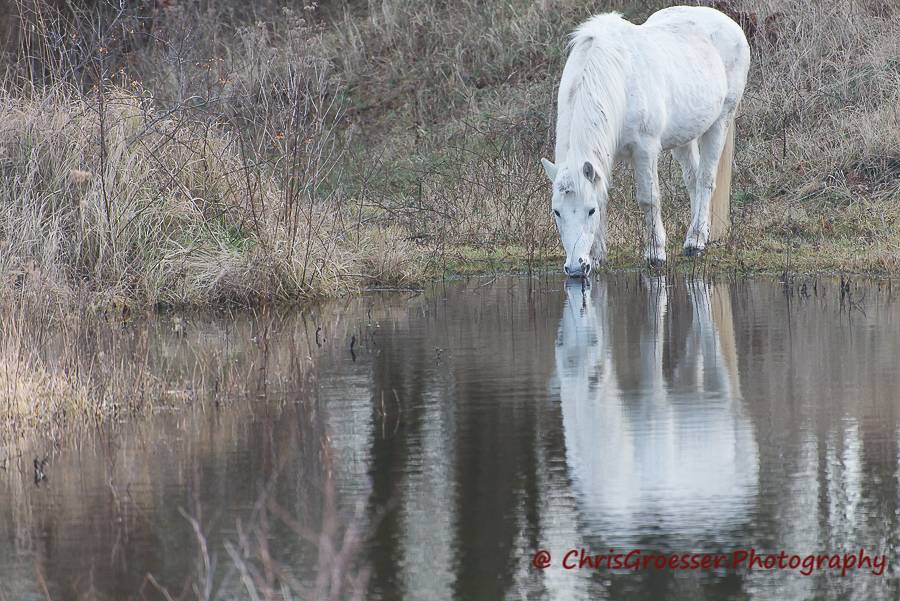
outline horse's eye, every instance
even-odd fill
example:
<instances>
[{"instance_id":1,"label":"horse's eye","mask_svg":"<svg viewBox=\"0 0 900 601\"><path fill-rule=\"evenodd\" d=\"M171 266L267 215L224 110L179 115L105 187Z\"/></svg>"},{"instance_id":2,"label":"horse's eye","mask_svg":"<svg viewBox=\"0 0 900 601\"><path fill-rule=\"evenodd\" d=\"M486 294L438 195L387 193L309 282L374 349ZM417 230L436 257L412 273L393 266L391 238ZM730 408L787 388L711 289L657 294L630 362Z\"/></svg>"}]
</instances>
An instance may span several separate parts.
<instances>
[{"instance_id":1,"label":"horse's eye","mask_svg":"<svg viewBox=\"0 0 900 601\"><path fill-rule=\"evenodd\" d=\"M560 217L560 213L559 211L554 209L553 211L556 216L556 217Z\"/></svg>"},{"instance_id":2,"label":"horse's eye","mask_svg":"<svg viewBox=\"0 0 900 601\"><path fill-rule=\"evenodd\" d=\"M588 215L588 216L592 216L595 212L596 210L597 209L593 208L589 210Z\"/></svg>"}]
</instances>

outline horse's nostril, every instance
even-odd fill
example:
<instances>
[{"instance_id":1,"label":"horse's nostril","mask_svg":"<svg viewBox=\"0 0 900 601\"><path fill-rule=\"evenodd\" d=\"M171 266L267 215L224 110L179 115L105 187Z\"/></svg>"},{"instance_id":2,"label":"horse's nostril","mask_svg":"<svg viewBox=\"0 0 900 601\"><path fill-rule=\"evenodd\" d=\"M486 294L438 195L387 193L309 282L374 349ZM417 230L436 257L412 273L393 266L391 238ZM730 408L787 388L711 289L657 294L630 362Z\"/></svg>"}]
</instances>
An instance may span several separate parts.
<instances>
[{"instance_id":1,"label":"horse's nostril","mask_svg":"<svg viewBox=\"0 0 900 601\"><path fill-rule=\"evenodd\" d=\"M584 266L584 273L586 276L589 275L589 274L591 270L591 264L589 263Z\"/></svg>"},{"instance_id":2,"label":"horse's nostril","mask_svg":"<svg viewBox=\"0 0 900 601\"><path fill-rule=\"evenodd\" d=\"M579 258L579 264L582 265L584 264L584 260L583 258Z\"/></svg>"}]
</instances>

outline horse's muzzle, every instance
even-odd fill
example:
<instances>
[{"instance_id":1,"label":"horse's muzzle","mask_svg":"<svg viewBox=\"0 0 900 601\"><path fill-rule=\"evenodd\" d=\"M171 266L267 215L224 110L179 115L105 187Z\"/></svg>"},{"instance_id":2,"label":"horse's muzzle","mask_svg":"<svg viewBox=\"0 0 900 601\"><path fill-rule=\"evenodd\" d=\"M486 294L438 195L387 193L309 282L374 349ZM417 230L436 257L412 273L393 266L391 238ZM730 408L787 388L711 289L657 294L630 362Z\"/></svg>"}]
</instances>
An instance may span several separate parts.
<instances>
[{"instance_id":1,"label":"horse's muzzle","mask_svg":"<svg viewBox=\"0 0 900 601\"><path fill-rule=\"evenodd\" d=\"M583 259L579 259L579 267L569 267L568 265L564 265L564 271L568 277L587 277L591 271L591 263L583 261Z\"/></svg>"}]
</instances>

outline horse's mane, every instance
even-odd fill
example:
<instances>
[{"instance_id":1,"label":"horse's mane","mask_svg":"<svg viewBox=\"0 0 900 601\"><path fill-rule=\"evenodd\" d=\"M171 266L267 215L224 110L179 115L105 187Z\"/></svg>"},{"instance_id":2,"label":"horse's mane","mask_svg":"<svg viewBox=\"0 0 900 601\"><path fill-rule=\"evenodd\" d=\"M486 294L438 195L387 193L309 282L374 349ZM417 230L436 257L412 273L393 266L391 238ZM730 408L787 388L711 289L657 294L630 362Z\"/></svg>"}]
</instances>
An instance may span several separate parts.
<instances>
[{"instance_id":1,"label":"horse's mane","mask_svg":"<svg viewBox=\"0 0 900 601\"><path fill-rule=\"evenodd\" d=\"M566 102L570 111L567 158L582 160L592 154L604 177L608 176L612 166L625 111L625 78L626 44L623 34L633 26L618 13L608 13L595 16L574 30L568 45L569 57L573 69L571 76L563 85L568 85L567 89L561 89L560 102ZM573 151L581 156L574 158Z\"/></svg>"}]
</instances>

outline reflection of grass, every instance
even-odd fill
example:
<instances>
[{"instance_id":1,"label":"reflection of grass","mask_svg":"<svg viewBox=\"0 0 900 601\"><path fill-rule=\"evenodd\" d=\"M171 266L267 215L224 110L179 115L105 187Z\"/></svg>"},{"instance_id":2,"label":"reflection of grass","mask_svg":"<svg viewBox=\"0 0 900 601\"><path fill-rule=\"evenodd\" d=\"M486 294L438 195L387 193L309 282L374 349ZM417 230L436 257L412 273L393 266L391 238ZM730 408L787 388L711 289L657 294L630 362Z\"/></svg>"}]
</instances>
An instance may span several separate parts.
<instances>
[{"instance_id":1,"label":"reflection of grass","mask_svg":"<svg viewBox=\"0 0 900 601\"><path fill-rule=\"evenodd\" d=\"M81 339L90 328L89 323L102 323L95 318L84 319L74 315L29 314L6 304L1 309L3 318L0 322L0 406L2 413L2 427L43 426L56 427L63 424L114 417L153 405L164 404L169 396L158 377L147 372L137 356L123 362L118 356L90 350L90 341Z\"/></svg>"},{"instance_id":2,"label":"reflection of grass","mask_svg":"<svg viewBox=\"0 0 900 601\"><path fill-rule=\"evenodd\" d=\"M26 427L48 428L109 420L142 414L165 407L189 404L205 408L259 395L261 389L275 396L283 389L298 390L311 381L313 361L304 345L314 338L315 323L307 323L300 314L284 316L266 311L252 315L203 313L199 321L191 312L148 316L125 305L98 311L82 305L80 310L63 310L47 301L42 310L35 310L36 298L21 302L0 302L0 435L7 429ZM267 335L275 329L297 342L270 350ZM344 344L340 329L330 335L323 352L333 344Z\"/></svg>"},{"instance_id":3,"label":"reflection of grass","mask_svg":"<svg viewBox=\"0 0 900 601\"><path fill-rule=\"evenodd\" d=\"M89 391L74 379L66 377L62 372L47 369L37 358L30 356L21 356L15 342L5 341L0 356L0 398L3 402L3 421L10 425L18 425L57 421L60 415L65 413L69 414L82 413L89 405Z\"/></svg>"}]
</instances>

